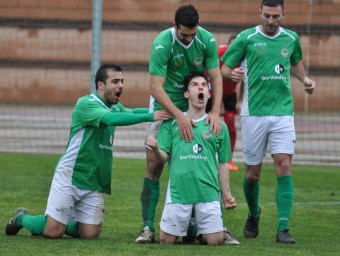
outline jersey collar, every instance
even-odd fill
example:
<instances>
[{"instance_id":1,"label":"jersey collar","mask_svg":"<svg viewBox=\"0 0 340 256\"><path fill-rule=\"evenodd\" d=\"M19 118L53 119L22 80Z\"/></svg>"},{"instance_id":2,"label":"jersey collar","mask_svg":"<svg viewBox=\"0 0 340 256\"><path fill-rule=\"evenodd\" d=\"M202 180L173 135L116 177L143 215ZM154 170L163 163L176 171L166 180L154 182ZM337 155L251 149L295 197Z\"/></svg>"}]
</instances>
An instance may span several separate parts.
<instances>
[{"instance_id":1,"label":"jersey collar","mask_svg":"<svg viewBox=\"0 0 340 256\"><path fill-rule=\"evenodd\" d=\"M187 49L192 45L197 36L197 34L195 37L190 43L189 45L186 45L181 42L177 37L176 30L173 26L171 29L171 31L173 38L173 44L174 44L176 40L178 43L179 44L183 47Z\"/></svg>"},{"instance_id":2,"label":"jersey collar","mask_svg":"<svg viewBox=\"0 0 340 256\"><path fill-rule=\"evenodd\" d=\"M109 104L104 100L96 93L97 94L91 94L90 96L92 97L102 105L102 106L111 111L112 109L112 105Z\"/></svg>"},{"instance_id":3,"label":"jersey collar","mask_svg":"<svg viewBox=\"0 0 340 256\"><path fill-rule=\"evenodd\" d=\"M206 112L203 116L197 119L193 120L194 122L198 122L206 118L207 117L207 113ZM187 116L187 112L183 112L183 114Z\"/></svg>"}]
</instances>

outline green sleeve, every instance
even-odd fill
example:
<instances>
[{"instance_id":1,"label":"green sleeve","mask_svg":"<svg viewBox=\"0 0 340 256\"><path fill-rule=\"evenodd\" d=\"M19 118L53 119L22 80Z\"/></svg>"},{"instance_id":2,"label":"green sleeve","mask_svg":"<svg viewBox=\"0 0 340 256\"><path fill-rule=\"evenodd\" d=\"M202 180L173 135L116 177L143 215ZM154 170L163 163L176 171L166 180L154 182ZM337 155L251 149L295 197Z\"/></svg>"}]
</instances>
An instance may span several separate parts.
<instances>
[{"instance_id":1,"label":"green sleeve","mask_svg":"<svg viewBox=\"0 0 340 256\"><path fill-rule=\"evenodd\" d=\"M294 65L298 63L298 62L302 60L302 52L301 45L299 39L296 34L295 46L293 50L293 52L290 59L291 64Z\"/></svg>"},{"instance_id":2,"label":"green sleeve","mask_svg":"<svg viewBox=\"0 0 340 256\"><path fill-rule=\"evenodd\" d=\"M246 51L247 47L247 43L248 41L245 32L241 32L235 39L231 45L229 46L227 50L221 58L221 61L226 65L232 69L233 69L241 63L244 58Z\"/></svg>"},{"instance_id":3,"label":"green sleeve","mask_svg":"<svg viewBox=\"0 0 340 256\"><path fill-rule=\"evenodd\" d=\"M149 112L149 109L147 108L126 108L124 107L122 111L123 112L137 114L144 114Z\"/></svg>"},{"instance_id":4,"label":"green sleeve","mask_svg":"<svg viewBox=\"0 0 340 256\"><path fill-rule=\"evenodd\" d=\"M149 109L147 108L134 108L133 110L132 108L132 113L135 114L144 114L149 112Z\"/></svg>"},{"instance_id":5,"label":"green sleeve","mask_svg":"<svg viewBox=\"0 0 340 256\"><path fill-rule=\"evenodd\" d=\"M101 120L101 123L111 126L126 126L135 124L143 122L153 122L154 120L154 113L135 114L126 112L110 112L105 114Z\"/></svg>"}]
</instances>

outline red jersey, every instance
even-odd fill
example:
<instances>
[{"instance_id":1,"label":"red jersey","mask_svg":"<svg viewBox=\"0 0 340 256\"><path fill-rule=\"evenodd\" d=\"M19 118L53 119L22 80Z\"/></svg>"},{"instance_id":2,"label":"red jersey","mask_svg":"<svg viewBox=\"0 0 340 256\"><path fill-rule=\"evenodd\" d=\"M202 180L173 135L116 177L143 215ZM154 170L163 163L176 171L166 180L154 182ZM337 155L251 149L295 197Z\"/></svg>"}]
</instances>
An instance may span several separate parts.
<instances>
[{"instance_id":1,"label":"red jersey","mask_svg":"<svg viewBox=\"0 0 340 256\"><path fill-rule=\"evenodd\" d=\"M237 84L239 83L229 80L223 80L223 99L225 99L231 95L232 93L236 92ZM218 48L218 58L220 59L224 54L227 51L228 47L227 45L219 45ZM220 68L222 67L223 63L223 62L220 61Z\"/></svg>"}]
</instances>

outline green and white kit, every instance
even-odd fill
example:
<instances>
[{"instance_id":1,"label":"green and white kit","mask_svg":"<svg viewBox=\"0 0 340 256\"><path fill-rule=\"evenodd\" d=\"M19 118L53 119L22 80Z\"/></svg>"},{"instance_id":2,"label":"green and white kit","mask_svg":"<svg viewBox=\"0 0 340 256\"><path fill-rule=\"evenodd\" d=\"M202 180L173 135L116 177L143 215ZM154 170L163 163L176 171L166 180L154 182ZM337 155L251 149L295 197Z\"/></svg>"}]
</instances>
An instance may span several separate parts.
<instances>
[{"instance_id":1,"label":"green and white kit","mask_svg":"<svg viewBox=\"0 0 340 256\"><path fill-rule=\"evenodd\" d=\"M227 66L233 69L240 63L245 73L243 78L244 84L244 94L241 113L241 116L274 116L293 115L294 111L293 96L291 91L290 74L290 66L298 63L302 58L302 52L300 42L296 33L290 30L280 27L278 33L273 37L266 35L261 31L259 26L241 32L228 49L221 59Z\"/></svg>"}]
</instances>

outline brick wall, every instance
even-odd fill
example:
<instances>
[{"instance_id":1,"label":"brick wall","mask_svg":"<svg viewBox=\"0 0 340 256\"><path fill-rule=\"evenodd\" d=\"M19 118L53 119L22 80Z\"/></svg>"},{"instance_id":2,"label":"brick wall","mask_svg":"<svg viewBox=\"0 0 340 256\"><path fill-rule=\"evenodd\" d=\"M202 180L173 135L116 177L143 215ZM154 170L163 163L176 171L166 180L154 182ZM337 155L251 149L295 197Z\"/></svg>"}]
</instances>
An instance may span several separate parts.
<instances>
[{"instance_id":1,"label":"brick wall","mask_svg":"<svg viewBox=\"0 0 340 256\"><path fill-rule=\"evenodd\" d=\"M0 103L13 104L21 103L30 104L73 104L77 98L89 92L91 49L91 38L92 0L43 1L37 0L0 0L0 75ZM125 71L126 84L122 102L129 106L147 106L149 98L147 68L150 44L159 31L157 24L168 27L178 6L189 1L150 1L116 0L114 1L103 1L103 18L106 25L102 34L102 62L116 62L129 68ZM311 75L318 83L319 87L316 94L309 99L309 107L314 110L339 110L340 106L339 100L340 96L339 84L340 80L339 68L340 64L340 33L337 29L340 23L340 0L313 1L313 5L309 6L307 0L286 1L287 18L283 21L285 26L301 29L300 37L305 57L303 61L310 66ZM212 1L200 1L194 4L200 12L201 26L207 25L214 34L218 43L223 44L230 33L238 32L242 27L253 26L259 23L258 11L260 1ZM293 92L295 96L297 110L304 110L306 98L301 91L301 85L293 81ZM309 7L312 11L312 35L307 34L308 14ZM133 68L142 66L139 70Z\"/></svg>"}]
</instances>

